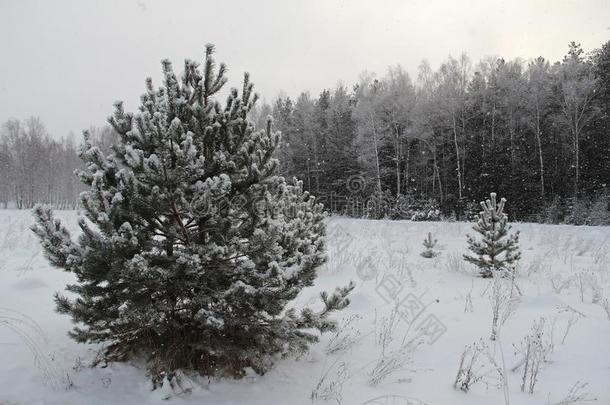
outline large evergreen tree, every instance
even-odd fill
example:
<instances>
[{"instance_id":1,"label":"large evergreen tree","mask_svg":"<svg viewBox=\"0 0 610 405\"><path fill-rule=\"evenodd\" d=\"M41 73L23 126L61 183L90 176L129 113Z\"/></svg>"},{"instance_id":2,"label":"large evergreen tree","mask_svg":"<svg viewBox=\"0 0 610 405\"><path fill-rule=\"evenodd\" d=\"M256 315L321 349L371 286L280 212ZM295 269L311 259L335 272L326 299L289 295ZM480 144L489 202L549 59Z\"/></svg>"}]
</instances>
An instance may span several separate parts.
<instances>
[{"instance_id":1,"label":"large evergreen tree","mask_svg":"<svg viewBox=\"0 0 610 405\"><path fill-rule=\"evenodd\" d=\"M323 293L321 310L286 308L302 289L313 284L318 267L325 262L323 208L296 182L290 184L276 174L277 162L272 156L280 135L271 131L271 122L260 132L245 118L257 99L246 73L242 90L231 89L224 107L213 98L225 83L225 64L215 68L212 45L207 47L203 66L186 59L182 79L178 80L169 61L163 61L164 84L156 90L148 78L138 114L125 113L122 103L116 103L114 115L108 120L121 138L107 157L90 142L87 133L80 155L87 168L78 174L89 189L80 196L86 217L78 220L82 233L76 242L47 207L36 206L34 232L39 236L47 257L53 265L75 274L77 281L67 287L71 297L56 294L57 311L70 315L77 324L70 335L79 342L107 342L105 354L107 360L125 360L141 354L147 358L153 381L158 383L179 368L207 374L242 375L248 366L261 373L267 370L276 356L303 352L324 331L335 327L328 314L349 304L346 296L353 287L339 288L332 294Z\"/></svg>"}]
</instances>

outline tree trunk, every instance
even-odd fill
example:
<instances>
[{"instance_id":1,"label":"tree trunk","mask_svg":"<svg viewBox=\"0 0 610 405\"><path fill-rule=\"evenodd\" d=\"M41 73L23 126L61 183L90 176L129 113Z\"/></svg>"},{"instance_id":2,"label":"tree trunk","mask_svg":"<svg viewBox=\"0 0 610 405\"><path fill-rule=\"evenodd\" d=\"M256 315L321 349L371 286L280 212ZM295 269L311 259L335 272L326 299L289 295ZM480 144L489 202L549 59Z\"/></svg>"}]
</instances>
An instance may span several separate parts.
<instances>
[{"instance_id":1,"label":"tree trunk","mask_svg":"<svg viewBox=\"0 0 610 405\"><path fill-rule=\"evenodd\" d=\"M433 153L434 170L435 172L438 180L439 188L440 202L442 205L443 201L443 198L442 183L440 175L440 171L438 167L437 160L436 150L434 148Z\"/></svg>"},{"instance_id":2,"label":"tree trunk","mask_svg":"<svg viewBox=\"0 0 610 405\"><path fill-rule=\"evenodd\" d=\"M495 114L496 110L495 105L495 101L492 108L491 133L491 144L492 148L495 140Z\"/></svg>"},{"instance_id":3,"label":"tree trunk","mask_svg":"<svg viewBox=\"0 0 610 405\"><path fill-rule=\"evenodd\" d=\"M308 157L306 161L307 161L307 174L308 186L308 190L311 190L311 183L310 166L310 158Z\"/></svg>"},{"instance_id":4,"label":"tree trunk","mask_svg":"<svg viewBox=\"0 0 610 405\"><path fill-rule=\"evenodd\" d=\"M400 194L401 190L400 165L400 157L401 153L400 146L401 146L399 133L399 129L395 127L395 144L396 154L395 158L396 162L395 161L396 171L396 186L397 198Z\"/></svg>"},{"instance_id":5,"label":"tree trunk","mask_svg":"<svg viewBox=\"0 0 610 405\"><path fill-rule=\"evenodd\" d=\"M580 132L577 125L574 129L574 133L575 167L575 172L574 193L574 199L578 198L579 188L579 132Z\"/></svg>"},{"instance_id":6,"label":"tree trunk","mask_svg":"<svg viewBox=\"0 0 610 405\"><path fill-rule=\"evenodd\" d=\"M405 183L405 187L404 189L405 193L407 193L409 189L410 179L410 144L408 139L407 138L406 147L406 163L404 179Z\"/></svg>"},{"instance_id":7,"label":"tree trunk","mask_svg":"<svg viewBox=\"0 0 610 405\"><path fill-rule=\"evenodd\" d=\"M514 143L515 133L514 114L511 110L511 112L509 115L509 125L510 147L510 153L511 173L511 177L512 177L514 173L515 163L515 148Z\"/></svg>"},{"instance_id":8,"label":"tree trunk","mask_svg":"<svg viewBox=\"0 0 610 405\"><path fill-rule=\"evenodd\" d=\"M314 136L314 142L313 140L314 148L314 162L315 166L314 170L316 186L316 193L319 194L320 192L320 188L319 173L320 169L319 156L318 145L317 141Z\"/></svg>"},{"instance_id":9,"label":"tree trunk","mask_svg":"<svg viewBox=\"0 0 610 405\"><path fill-rule=\"evenodd\" d=\"M455 117L455 113L452 113L453 132L454 138L454 143L456 154L457 171L458 189L458 194L460 201L462 198L462 187L461 170L460 157L458 141L457 136L457 130Z\"/></svg>"},{"instance_id":10,"label":"tree trunk","mask_svg":"<svg viewBox=\"0 0 610 405\"><path fill-rule=\"evenodd\" d=\"M369 118L370 118L373 136L374 145L375 157L376 166L377 182L377 186L378 192L381 192L381 186L380 169L379 160L378 149L377 138L375 122L373 117L371 113L369 113Z\"/></svg>"},{"instance_id":11,"label":"tree trunk","mask_svg":"<svg viewBox=\"0 0 610 405\"><path fill-rule=\"evenodd\" d=\"M542 150L540 128L540 114L538 102L536 102L536 137L538 149L539 156L540 172L541 196L543 198L545 194L544 177L544 164Z\"/></svg>"}]
</instances>

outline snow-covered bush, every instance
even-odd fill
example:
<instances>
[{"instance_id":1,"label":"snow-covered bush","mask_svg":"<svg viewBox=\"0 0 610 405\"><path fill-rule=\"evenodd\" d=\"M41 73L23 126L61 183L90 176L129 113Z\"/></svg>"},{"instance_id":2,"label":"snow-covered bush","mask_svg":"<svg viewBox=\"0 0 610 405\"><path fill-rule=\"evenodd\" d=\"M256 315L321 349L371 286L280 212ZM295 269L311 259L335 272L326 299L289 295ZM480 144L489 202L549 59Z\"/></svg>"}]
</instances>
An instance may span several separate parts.
<instances>
[{"instance_id":1,"label":"snow-covered bush","mask_svg":"<svg viewBox=\"0 0 610 405\"><path fill-rule=\"evenodd\" d=\"M465 205L464 212L464 216L466 220L470 222L475 221L476 221L478 213L480 212L480 204L474 201L468 201Z\"/></svg>"},{"instance_id":2,"label":"snow-covered bush","mask_svg":"<svg viewBox=\"0 0 610 405\"><path fill-rule=\"evenodd\" d=\"M314 402L320 400L327 402L333 401L341 405L343 398L343 385L350 377L350 371L349 364L338 359L321 371L322 373L316 385L312 390L310 397L311 401Z\"/></svg>"},{"instance_id":3,"label":"snow-covered bush","mask_svg":"<svg viewBox=\"0 0 610 405\"><path fill-rule=\"evenodd\" d=\"M610 225L610 196L603 194L594 198L579 198L581 199L569 198L563 199L557 196L550 202L545 205L535 219L537 222L557 224L563 223L575 225L590 225L597 226Z\"/></svg>"},{"instance_id":4,"label":"snow-covered bush","mask_svg":"<svg viewBox=\"0 0 610 405\"><path fill-rule=\"evenodd\" d=\"M415 351L423 341L422 336L419 334L408 338L406 334L401 338L399 343L395 335L398 325L401 320L398 307L394 306L388 315L381 318L379 322L375 318L375 342L380 348L379 354L372 368L368 374L368 381L370 385L374 386L380 383L391 375L404 369L412 360L413 355Z\"/></svg>"},{"instance_id":5,"label":"snow-covered bush","mask_svg":"<svg viewBox=\"0 0 610 405\"><path fill-rule=\"evenodd\" d=\"M442 219L441 212L438 204L436 200L432 199L426 199L413 206L410 211L410 219L413 221L441 221Z\"/></svg>"},{"instance_id":6,"label":"snow-covered bush","mask_svg":"<svg viewBox=\"0 0 610 405\"><path fill-rule=\"evenodd\" d=\"M600 302L599 304L601 305L604 310L609 321L610 319L610 302L607 298L603 298Z\"/></svg>"},{"instance_id":7,"label":"snow-covered bush","mask_svg":"<svg viewBox=\"0 0 610 405\"><path fill-rule=\"evenodd\" d=\"M468 392L475 385L479 383L501 387L505 381L505 374L503 368L499 366L490 352L489 346L481 340L465 347L461 356L457 374L453 385L454 389L460 389L461 391Z\"/></svg>"},{"instance_id":8,"label":"snow-covered bush","mask_svg":"<svg viewBox=\"0 0 610 405\"><path fill-rule=\"evenodd\" d=\"M545 318L541 318L534 323L529 334L525 336L520 345L515 347L515 354L521 358L517 366L513 367L513 371L517 371L521 367L523 367L520 387L522 392L534 393L535 386L538 381L538 377L542 367L546 362L553 349L553 342L551 337L547 330Z\"/></svg>"},{"instance_id":9,"label":"snow-covered bush","mask_svg":"<svg viewBox=\"0 0 610 405\"><path fill-rule=\"evenodd\" d=\"M474 312L474 307L472 299L472 290L473 286L471 286L471 288L465 296L464 299L464 313L470 313Z\"/></svg>"},{"instance_id":10,"label":"snow-covered bush","mask_svg":"<svg viewBox=\"0 0 610 405\"><path fill-rule=\"evenodd\" d=\"M383 316L379 321L375 317L375 343L381 347L381 355L384 356L390 345L394 339L394 334L397 326L400 320L397 307L395 305L387 316Z\"/></svg>"},{"instance_id":11,"label":"snow-covered bush","mask_svg":"<svg viewBox=\"0 0 610 405\"><path fill-rule=\"evenodd\" d=\"M560 400L552 404L549 401L548 405L573 405L580 404L586 402L595 402L598 400L584 389L589 385L585 382L578 381L573 384L566 395Z\"/></svg>"},{"instance_id":12,"label":"snow-covered bush","mask_svg":"<svg viewBox=\"0 0 610 405\"><path fill-rule=\"evenodd\" d=\"M548 275L551 287L556 294L560 294L564 289L568 289L572 285L573 279L572 277L565 277L560 273L553 273L549 272Z\"/></svg>"},{"instance_id":13,"label":"snow-covered bush","mask_svg":"<svg viewBox=\"0 0 610 405\"><path fill-rule=\"evenodd\" d=\"M545 267L544 258L544 257L540 255L533 258L530 262L525 265L523 269L523 273L528 277L530 277L535 274L539 273L543 271L543 269L547 268L549 267Z\"/></svg>"},{"instance_id":14,"label":"snow-covered bush","mask_svg":"<svg viewBox=\"0 0 610 405\"><path fill-rule=\"evenodd\" d=\"M562 344L565 344L567 337L573 326L577 324L579 320L586 317L586 315L570 306L566 305L562 305L557 308L558 313L563 313L568 314L567 324L562 339Z\"/></svg>"},{"instance_id":15,"label":"snow-covered bush","mask_svg":"<svg viewBox=\"0 0 610 405\"><path fill-rule=\"evenodd\" d=\"M514 313L519 302L513 283L515 279L508 279L498 272L494 273L489 297L492 311L492 323L490 340L496 340L498 336L501 327Z\"/></svg>"},{"instance_id":16,"label":"snow-covered bush","mask_svg":"<svg viewBox=\"0 0 610 405\"><path fill-rule=\"evenodd\" d=\"M361 332L356 327L357 322L361 320L363 316L357 315L352 315L342 320L342 321L333 332L329 340L326 350L326 354L332 354L349 350L361 339Z\"/></svg>"},{"instance_id":17,"label":"snow-covered bush","mask_svg":"<svg viewBox=\"0 0 610 405\"><path fill-rule=\"evenodd\" d=\"M405 368L412 360L413 355L418 346L422 343L420 340L415 339L404 342L396 348L383 352L375 363L368 376L368 383L374 387L386 379L391 375Z\"/></svg>"},{"instance_id":18,"label":"snow-covered bush","mask_svg":"<svg viewBox=\"0 0 610 405\"><path fill-rule=\"evenodd\" d=\"M390 219L410 219L411 214L411 208L413 204L414 200L413 196L409 194L401 194L394 198L395 203L391 210L390 215Z\"/></svg>"},{"instance_id":19,"label":"snow-covered bush","mask_svg":"<svg viewBox=\"0 0 610 405\"><path fill-rule=\"evenodd\" d=\"M186 59L182 79L177 78L169 61L163 61L164 85L156 90L149 78L137 114L126 113L121 102L116 102L114 115L108 120L121 138L108 156L91 144L86 133L80 156L87 167L78 173L82 182L90 188L80 196L86 217L78 221L83 233L76 241L48 208L39 205L35 210L36 223L32 228L40 239L46 256L53 265L75 274L77 281L67 287L70 296L56 295L57 311L71 316L76 324L70 335L79 342L106 342L105 359L122 361L140 355L146 359L155 385L172 378L176 369L193 370L203 374L243 375L248 367L262 374L271 367L275 357L301 353L324 332L336 327L327 315L348 305L347 295L353 287L339 288L332 294L322 293L322 308L317 312L309 308L285 309L303 288L313 284L317 270L325 261L325 232L323 207L296 182L291 184L276 175L278 163L273 157L280 135L271 131L271 119L264 130L257 130L246 117L258 98L246 73L241 91L232 88L224 106L214 99L226 81L224 63L216 68L212 45L208 45L203 65Z\"/></svg>"},{"instance_id":20,"label":"snow-covered bush","mask_svg":"<svg viewBox=\"0 0 610 405\"><path fill-rule=\"evenodd\" d=\"M585 302L585 295L588 289L591 291L591 302L594 304L598 304L603 297L603 293L601 285L601 281L593 271L589 270L585 270L576 274L575 278L578 285L581 302Z\"/></svg>"},{"instance_id":21,"label":"snow-covered bush","mask_svg":"<svg viewBox=\"0 0 610 405\"><path fill-rule=\"evenodd\" d=\"M556 195L549 203L543 204L541 210L536 216L535 221L541 223L554 224L558 224L563 222L565 218L566 214L566 209L564 201L562 200L560 196Z\"/></svg>"},{"instance_id":22,"label":"snow-covered bush","mask_svg":"<svg viewBox=\"0 0 610 405\"><path fill-rule=\"evenodd\" d=\"M414 221L442 221L442 216L438 202L434 199L415 198L411 195L404 195L402 194L397 197L393 197L386 192L385 194L385 201L391 202L388 204L389 210L387 217L394 219L408 219Z\"/></svg>"},{"instance_id":23,"label":"snow-covered bush","mask_svg":"<svg viewBox=\"0 0 610 405\"><path fill-rule=\"evenodd\" d=\"M39 372L45 385L55 388L63 388L68 389L72 388L72 382L68 374L63 374L57 366L52 360L52 357L42 349L46 346L47 338L44 332L38 323L27 315L15 310L0 307L0 329L5 329L9 331L19 339L29 350L36 368Z\"/></svg>"},{"instance_id":24,"label":"snow-covered bush","mask_svg":"<svg viewBox=\"0 0 610 405\"><path fill-rule=\"evenodd\" d=\"M369 219L377 219L392 218L396 209L396 199L392 195L388 189L384 191L375 191L368 196L363 202L364 210L363 217Z\"/></svg>"},{"instance_id":25,"label":"snow-covered bush","mask_svg":"<svg viewBox=\"0 0 610 405\"><path fill-rule=\"evenodd\" d=\"M450 253L445 256L445 267L448 271L467 274L471 274L471 272L467 269L462 256L457 253Z\"/></svg>"},{"instance_id":26,"label":"snow-covered bush","mask_svg":"<svg viewBox=\"0 0 610 405\"><path fill-rule=\"evenodd\" d=\"M589 215L589 221L588 221L590 225L600 225L605 226L610 225L610 196L603 196L593 201L589 210L588 217Z\"/></svg>"},{"instance_id":27,"label":"snow-covered bush","mask_svg":"<svg viewBox=\"0 0 610 405\"><path fill-rule=\"evenodd\" d=\"M589 202L582 199L577 199L571 198L567 200L567 208L568 214L565 219L566 224L579 225L590 225L589 210Z\"/></svg>"}]
</instances>

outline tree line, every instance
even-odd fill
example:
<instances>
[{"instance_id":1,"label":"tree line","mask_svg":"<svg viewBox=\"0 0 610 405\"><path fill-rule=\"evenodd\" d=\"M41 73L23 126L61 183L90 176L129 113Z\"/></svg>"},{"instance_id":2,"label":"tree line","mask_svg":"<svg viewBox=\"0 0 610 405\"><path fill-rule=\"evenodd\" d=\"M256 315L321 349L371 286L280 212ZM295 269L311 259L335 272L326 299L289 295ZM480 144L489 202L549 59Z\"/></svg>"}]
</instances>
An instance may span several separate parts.
<instances>
[{"instance_id":1,"label":"tree line","mask_svg":"<svg viewBox=\"0 0 610 405\"><path fill-rule=\"evenodd\" d=\"M81 168L83 163L78 156L79 142L71 135L58 139L51 137L41 120L36 117L30 117L23 121L11 119L4 123L0 129L0 207L13 207L21 209L28 209L40 202L62 209L75 209L79 204L78 194L83 190L81 183L74 173L75 169ZM110 145L117 135L108 127L92 128L89 131L94 142L106 151L110 151Z\"/></svg>"},{"instance_id":2,"label":"tree line","mask_svg":"<svg viewBox=\"0 0 610 405\"><path fill-rule=\"evenodd\" d=\"M405 200L410 204L432 200L445 214L463 217L479 210L478 201L491 191L499 192L511 201L511 216L523 220L542 220L586 223L587 218L577 218L592 210L608 213L608 182L610 178L610 42L586 55L580 45L572 41L563 60L553 63L541 57L527 62L521 59L486 58L475 64L464 53L458 58L449 57L435 70L426 62L421 63L415 80L400 66L391 67L381 78L365 72L351 89L341 85L332 90L324 90L315 98L304 92L295 99L280 96L270 104L261 104L253 117L260 125L268 114L274 116L274 127L282 132L282 143L278 152L282 175L302 179L307 190L324 198L345 196L394 202ZM377 212L377 216L401 216L391 211ZM362 182L355 189L349 185L355 178Z\"/></svg>"},{"instance_id":3,"label":"tree line","mask_svg":"<svg viewBox=\"0 0 610 405\"><path fill-rule=\"evenodd\" d=\"M610 41L587 55L578 43L570 42L564 59L553 63L542 57L529 61L488 57L475 64L464 53L458 58L449 57L435 70L424 60L414 81L402 66L391 66L383 76L365 72L351 88L343 85L324 90L315 98L305 91L295 99L281 95L271 103L261 102L249 115L258 128L265 128L267 116L272 115L274 129L283 132L277 152L280 175L301 179L306 190L319 197L331 211L359 216L403 218L412 216L414 211L407 208L437 209L449 217L466 218L479 210L478 201L491 191L499 192L511 201L511 217L522 220L581 223L610 221L607 190L610 179ZM28 208L38 201L65 208L77 206L80 189L72 170L82 165L72 136L58 140L49 137L40 119L30 118L22 122L10 119L3 125L0 134L0 204ZM110 127L90 129L92 141L107 152L117 135ZM360 211L348 211L346 203L361 203ZM367 208L371 202L377 203L374 212Z\"/></svg>"}]
</instances>

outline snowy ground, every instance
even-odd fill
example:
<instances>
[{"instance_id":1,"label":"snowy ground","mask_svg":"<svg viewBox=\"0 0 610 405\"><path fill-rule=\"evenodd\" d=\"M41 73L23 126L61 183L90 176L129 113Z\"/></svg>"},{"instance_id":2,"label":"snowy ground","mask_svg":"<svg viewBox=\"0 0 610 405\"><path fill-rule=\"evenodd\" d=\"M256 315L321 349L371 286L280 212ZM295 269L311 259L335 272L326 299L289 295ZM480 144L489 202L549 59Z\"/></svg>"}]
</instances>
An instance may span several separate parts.
<instances>
[{"instance_id":1,"label":"snowy ground","mask_svg":"<svg viewBox=\"0 0 610 405\"><path fill-rule=\"evenodd\" d=\"M603 297L610 297L610 228L519 224L523 257L516 282L521 292L514 314L503 325L498 342L491 342L490 281L472 276L473 269L461 260L469 223L423 223L355 220L333 218L329 220L329 263L322 269L316 286L303 292L295 305L312 304L317 293L354 280L357 284L350 307L337 317L343 326L338 334L326 334L307 356L298 360L279 360L274 370L262 377L254 375L239 381L194 380L191 392L172 397L172 403L243 404L309 404L313 403L374 404L504 404L504 394L485 354L479 358L488 375L467 393L452 388L464 346L481 340L489 346L489 353L500 365L504 354L510 404L558 404L576 382L589 383L580 393L597 398L599 404L610 404L610 320L603 307ZM28 228L32 218L27 211L0 210L0 404L99 404L166 403L167 391L151 391L146 375L136 365L112 364L104 368L88 368L99 347L75 344L66 335L71 320L55 313L52 295L72 279L71 275L49 267L42 256L36 240ZM544 342L554 346L543 364L533 394L520 392L522 368L510 371L520 360L515 350L539 318L545 317ZM429 231L439 240L441 255L431 260L420 257L421 241ZM420 334L423 342L412 350L399 347ZM77 218L74 212L58 213L74 230ZM372 372L379 366L398 369L386 375ZM422 324L429 326L421 336Z\"/></svg>"}]
</instances>

